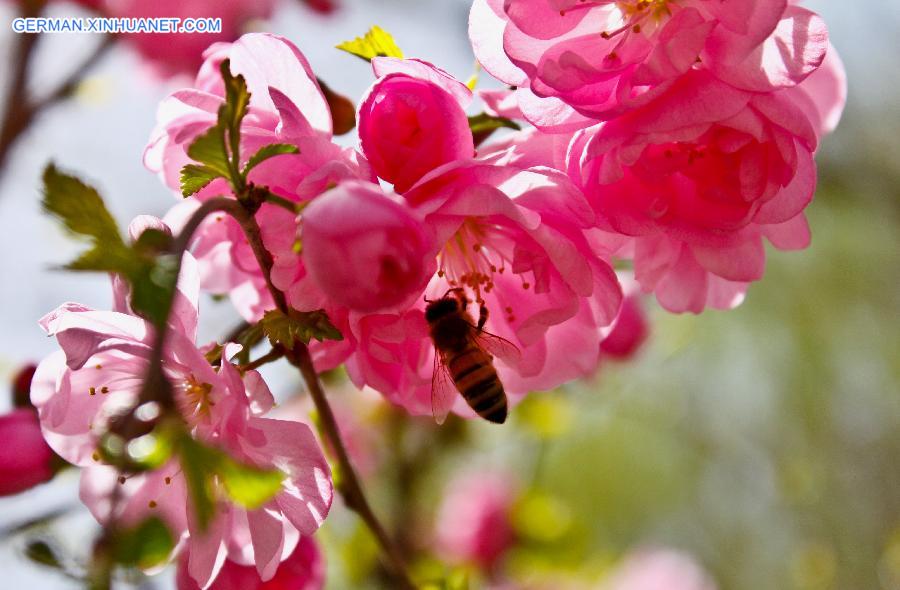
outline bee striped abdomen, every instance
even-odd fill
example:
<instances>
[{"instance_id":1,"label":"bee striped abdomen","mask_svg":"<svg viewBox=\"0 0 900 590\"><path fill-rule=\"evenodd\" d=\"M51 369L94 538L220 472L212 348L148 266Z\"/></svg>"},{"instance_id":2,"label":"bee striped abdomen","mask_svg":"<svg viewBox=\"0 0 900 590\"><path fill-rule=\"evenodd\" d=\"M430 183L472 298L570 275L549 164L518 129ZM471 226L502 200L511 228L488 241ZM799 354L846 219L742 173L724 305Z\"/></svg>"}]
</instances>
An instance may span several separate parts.
<instances>
[{"instance_id":1,"label":"bee striped abdomen","mask_svg":"<svg viewBox=\"0 0 900 590\"><path fill-rule=\"evenodd\" d=\"M503 423L507 415L507 402L504 389L493 365L492 357L476 346L471 346L447 358L447 366L457 388L472 409L480 416L492 422Z\"/></svg>"}]
</instances>

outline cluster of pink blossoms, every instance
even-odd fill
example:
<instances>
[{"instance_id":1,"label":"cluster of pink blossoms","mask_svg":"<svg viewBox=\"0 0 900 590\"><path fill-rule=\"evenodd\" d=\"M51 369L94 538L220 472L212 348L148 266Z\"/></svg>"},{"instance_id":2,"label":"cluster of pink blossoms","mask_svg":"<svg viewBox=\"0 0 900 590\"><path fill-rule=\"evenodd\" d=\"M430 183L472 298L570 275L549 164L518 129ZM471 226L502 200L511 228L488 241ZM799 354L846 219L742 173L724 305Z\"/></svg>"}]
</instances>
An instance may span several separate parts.
<instances>
[{"instance_id":1,"label":"cluster of pink blossoms","mask_svg":"<svg viewBox=\"0 0 900 590\"><path fill-rule=\"evenodd\" d=\"M144 163L178 194L190 144L215 124L226 94L219 66L227 59L233 75L243 75L252 98L241 128L241 154L251 154L270 143L292 144L299 153L274 156L250 170L248 181L280 197L280 203L263 203L254 214L274 267L267 278L239 224L225 214L208 217L197 231L184 267L163 365L192 436L249 463L281 469L284 489L260 511L223 505L209 531L200 532L185 507L185 485L178 461L119 483L123 502L110 502L117 472L97 460L98 435L118 409L133 404L148 364L152 327L131 312L120 285L115 309L106 313L67 303L41 321L64 349L40 364L31 393L47 439L58 454L85 469L81 496L101 521L113 517L129 523L155 509L183 541L185 570L202 589L210 586L220 569L255 564L260 579L268 579L327 515L332 495L329 469L306 425L262 417L272 406L272 396L256 371L239 372L229 361L236 348L226 343L218 372L195 344L198 291L227 294L245 321L256 322L275 306L267 279L297 311L324 310L344 339L312 343L309 349L318 372L344 365L354 385L371 387L415 415L430 415L435 350L425 317L425 304L456 288L487 313L485 330L512 343L521 354L493 361L510 400L593 374L603 356L630 355L647 333L639 302L629 286L633 281L672 312L734 307L764 270L764 237L779 249L805 248L810 238L803 212L816 187L814 155L820 137L836 125L845 99L844 74L819 17L787 0L475 0L469 32L483 68L514 89L479 93L491 114L530 122L531 127L482 146L473 135L466 110L476 98L468 86L421 59L373 57L375 80L358 106L359 151L335 144L330 106L306 58L289 40L270 34L251 34L209 47L193 87L175 92L162 103ZM220 178L172 208L164 220L138 219L133 235L148 226L177 231L206 199L233 193ZM612 264L628 260L634 275L617 275ZM460 395L453 410L462 416L475 416Z\"/></svg>"}]
</instances>

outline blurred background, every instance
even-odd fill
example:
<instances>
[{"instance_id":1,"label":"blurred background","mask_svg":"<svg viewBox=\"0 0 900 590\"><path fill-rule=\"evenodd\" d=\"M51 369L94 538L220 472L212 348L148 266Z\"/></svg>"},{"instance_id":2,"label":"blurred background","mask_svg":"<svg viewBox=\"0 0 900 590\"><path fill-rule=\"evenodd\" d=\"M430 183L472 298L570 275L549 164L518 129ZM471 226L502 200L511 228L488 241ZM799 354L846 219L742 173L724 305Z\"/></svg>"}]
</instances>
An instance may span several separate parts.
<instances>
[{"instance_id":1,"label":"blurred background","mask_svg":"<svg viewBox=\"0 0 900 590\"><path fill-rule=\"evenodd\" d=\"M771 251L765 280L751 287L746 303L735 311L673 316L647 302L651 336L634 359L607 362L593 381L529 397L503 429L455 420L437 430L429 420L407 419L372 396L351 391L337 374L329 380L378 512L385 515L422 577L469 574L472 588L598 588L625 556L640 548L666 547L683 551L703 566L721 590L900 590L900 243L900 1L809 1L804 4L823 15L848 69L851 97L839 130L826 140L819 155L820 189L808 212L813 232L812 248L795 254ZM0 374L8 384L17 370L56 349L35 322L66 299L101 308L109 307L109 284L105 277L59 273L52 267L68 260L78 247L39 211L39 176L49 159L95 183L122 224L141 213L163 214L175 199L140 162L160 98L191 80L146 63L132 47L117 44L103 54L66 99L42 111L12 145L0 176ZM281 0L270 17L244 26L284 34L304 51L317 73L335 90L356 100L373 80L367 64L332 48L377 24L391 32L406 54L432 61L465 81L475 69L466 34L467 0L344 0L327 16L297 0ZM30 543L46 540L77 567L97 527L77 502L77 474L70 471L34 491L0 500L0 568L6 588L81 588L64 570L35 564L25 556ZM380 588L376 547L354 516L337 506L318 539L327 558L330 588ZM94 35L44 35L34 49L27 91L40 95L55 87L101 40ZM448 502L496 498L493 545L475 556L454 549L454 530L469 525L441 517ZM290 370L270 368L282 412L301 417L309 411ZM206 339L221 337L237 320L228 304L207 300L202 311ZM8 89L16 76L8 62L20 39L6 26L0 27L0 76ZM156 578L131 580L141 588L171 588L171 571ZM50 15L86 15L82 6L60 3L49 6ZM0 23L10 23L17 12L16 2L0 2ZM50 511L61 513L53 522L24 526Z\"/></svg>"}]
</instances>

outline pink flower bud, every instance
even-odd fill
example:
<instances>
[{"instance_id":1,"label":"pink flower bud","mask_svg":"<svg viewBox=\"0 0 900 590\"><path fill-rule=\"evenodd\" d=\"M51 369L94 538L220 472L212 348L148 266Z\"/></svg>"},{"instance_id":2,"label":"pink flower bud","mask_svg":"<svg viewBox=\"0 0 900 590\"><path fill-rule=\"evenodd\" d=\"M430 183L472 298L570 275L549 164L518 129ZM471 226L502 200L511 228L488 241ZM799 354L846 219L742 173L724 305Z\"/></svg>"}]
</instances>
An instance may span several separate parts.
<instances>
[{"instance_id":1,"label":"pink flower bud","mask_svg":"<svg viewBox=\"0 0 900 590\"><path fill-rule=\"evenodd\" d=\"M605 356L623 360L629 359L637 352L648 336L649 327L641 301L640 295L634 294L624 299L619 313L610 332L600 344L601 353Z\"/></svg>"},{"instance_id":2,"label":"pink flower bud","mask_svg":"<svg viewBox=\"0 0 900 590\"><path fill-rule=\"evenodd\" d=\"M0 495L9 495L19 493L51 479L54 474L53 466L54 456L53 452L44 440L36 413L30 409L19 409L0 417L0 440L4 441L0 449Z\"/></svg>"},{"instance_id":3,"label":"pink flower bud","mask_svg":"<svg viewBox=\"0 0 900 590\"><path fill-rule=\"evenodd\" d=\"M319 287L331 300L355 310L369 312L394 306L418 297L435 270L433 238L405 203L399 203L384 194L378 186L370 183L351 181L342 184L316 199L303 211L303 255L310 274Z\"/></svg>"},{"instance_id":4,"label":"pink flower bud","mask_svg":"<svg viewBox=\"0 0 900 590\"><path fill-rule=\"evenodd\" d=\"M339 7L338 3L334 0L302 0L304 5L305 5L311 10L317 13L325 15L329 15L335 12Z\"/></svg>"},{"instance_id":5,"label":"pink flower bud","mask_svg":"<svg viewBox=\"0 0 900 590\"><path fill-rule=\"evenodd\" d=\"M30 394L31 383L36 370L37 366L33 364L28 364L21 369L14 377L12 390L14 407L31 407Z\"/></svg>"},{"instance_id":6,"label":"pink flower bud","mask_svg":"<svg viewBox=\"0 0 900 590\"><path fill-rule=\"evenodd\" d=\"M436 527L436 539L439 552L449 561L474 563L486 569L491 569L514 542L514 533L510 519L510 511L517 494L515 487L508 475L485 472L475 472L465 474L453 480L448 487L445 500L439 511Z\"/></svg>"},{"instance_id":7,"label":"pink flower bud","mask_svg":"<svg viewBox=\"0 0 900 590\"><path fill-rule=\"evenodd\" d=\"M397 64L375 64L380 68L395 65L394 71L380 78L369 91L361 104L359 114L359 133L362 150L379 177L393 184L397 192L405 192L424 175L439 166L457 160L471 158L474 154L474 144L467 117L459 100L468 90L462 84L430 65L414 60L396 60Z\"/></svg>"},{"instance_id":8,"label":"pink flower bud","mask_svg":"<svg viewBox=\"0 0 900 590\"><path fill-rule=\"evenodd\" d=\"M319 590L324 587L325 573L325 564L324 559L315 541L309 537L301 537L297 546L289 557L279 565L275 576L265 582L261 579L255 567L243 565L227 559L218 575L207 590ZM184 552L179 561L176 576L176 590L199 590L199 586L191 577L188 570L189 552Z\"/></svg>"}]
</instances>

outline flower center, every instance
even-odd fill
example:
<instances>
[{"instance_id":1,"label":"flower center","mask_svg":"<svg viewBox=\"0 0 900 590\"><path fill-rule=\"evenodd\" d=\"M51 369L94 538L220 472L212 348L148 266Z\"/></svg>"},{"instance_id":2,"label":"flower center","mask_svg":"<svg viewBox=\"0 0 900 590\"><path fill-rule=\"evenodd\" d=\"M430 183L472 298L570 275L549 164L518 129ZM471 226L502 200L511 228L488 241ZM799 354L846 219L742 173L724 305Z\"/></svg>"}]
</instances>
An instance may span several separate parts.
<instances>
[{"instance_id":1,"label":"flower center","mask_svg":"<svg viewBox=\"0 0 900 590\"><path fill-rule=\"evenodd\" d=\"M607 22L613 27L601 32L600 36L606 40L617 39L617 43L613 46L606 56L606 60L613 61L618 60L618 53L621 48L633 35L642 34L647 35L658 29L661 23L672 14L670 4L674 4L678 0L621 0L613 2L609 0L577 0L577 4L573 6L568 10L614 5L614 9L607 15ZM567 10L561 10L560 15L565 16Z\"/></svg>"},{"instance_id":2,"label":"flower center","mask_svg":"<svg viewBox=\"0 0 900 590\"><path fill-rule=\"evenodd\" d=\"M176 397L179 409L186 422L193 425L209 419L211 409L215 404L212 398L213 385L199 381L192 373L186 379L176 386Z\"/></svg>"},{"instance_id":3,"label":"flower center","mask_svg":"<svg viewBox=\"0 0 900 590\"><path fill-rule=\"evenodd\" d=\"M516 244L515 239L511 232L502 225L488 224L481 220L473 218L467 218L452 237L448 240L438 256L438 276L444 279L451 288L461 287L472 292L475 302L481 305L485 305L485 297L495 289L495 276L504 274L508 270L515 272L513 256ZM510 321L514 319L512 308L506 307L504 311ZM523 289L528 289L532 286L519 275Z\"/></svg>"}]
</instances>

